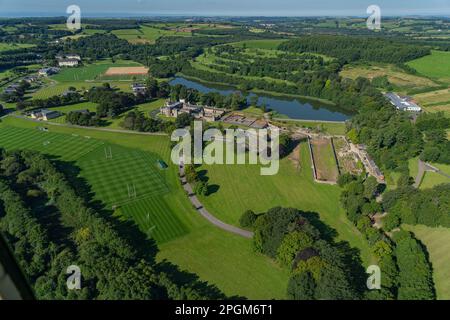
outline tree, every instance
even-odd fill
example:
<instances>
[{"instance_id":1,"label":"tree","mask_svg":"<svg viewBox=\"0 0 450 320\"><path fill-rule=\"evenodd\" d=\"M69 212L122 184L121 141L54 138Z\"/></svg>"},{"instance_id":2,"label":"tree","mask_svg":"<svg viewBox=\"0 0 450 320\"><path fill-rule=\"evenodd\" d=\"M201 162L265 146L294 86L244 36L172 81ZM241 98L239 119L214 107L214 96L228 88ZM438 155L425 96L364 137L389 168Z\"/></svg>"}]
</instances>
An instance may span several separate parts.
<instances>
[{"instance_id":1,"label":"tree","mask_svg":"<svg viewBox=\"0 0 450 320\"><path fill-rule=\"evenodd\" d=\"M147 94L149 98L153 98L157 97L158 91L158 83L153 77L149 77L146 81L146 94Z\"/></svg>"},{"instance_id":2,"label":"tree","mask_svg":"<svg viewBox=\"0 0 450 320\"><path fill-rule=\"evenodd\" d=\"M199 180L198 175L198 174L193 165L189 164L187 165L185 165L185 176L188 183L193 183Z\"/></svg>"},{"instance_id":3,"label":"tree","mask_svg":"<svg viewBox=\"0 0 450 320\"><path fill-rule=\"evenodd\" d=\"M208 194L208 183L205 181L199 181L195 184L195 188L194 192L198 195L207 196Z\"/></svg>"},{"instance_id":4,"label":"tree","mask_svg":"<svg viewBox=\"0 0 450 320\"><path fill-rule=\"evenodd\" d=\"M244 212L240 218L239 222L241 227L247 228L251 228L254 224L258 217L252 210L248 210Z\"/></svg>"},{"instance_id":5,"label":"tree","mask_svg":"<svg viewBox=\"0 0 450 320\"><path fill-rule=\"evenodd\" d=\"M193 119L191 115L187 113L183 113L179 115L178 115L175 121L175 124L177 128L184 128L190 125Z\"/></svg>"},{"instance_id":6,"label":"tree","mask_svg":"<svg viewBox=\"0 0 450 320\"><path fill-rule=\"evenodd\" d=\"M403 300L426 300L435 299L434 285L433 283L431 267L422 246L409 232L403 231L395 233L394 239L396 244L395 254L399 271L399 275L398 279L399 283L398 295L398 299Z\"/></svg>"},{"instance_id":7,"label":"tree","mask_svg":"<svg viewBox=\"0 0 450 320\"><path fill-rule=\"evenodd\" d=\"M377 195L379 190L379 185L375 177L371 176L368 176L364 182L364 196L369 199L371 199Z\"/></svg>"},{"instance_id":8,"label":"tree","mask_svg":"<svg viewBox=\"0 0 450 320\"><path fill-rule=\"evenodd\" d=\"M313 244L313 239L305 233L300 231L296 231L286 235L283 241L278 249L277 256L277 261L283 266L291 267L294 260L298 252L304 249L311 247Z\"/></svg>"},{"instance_id":9,"label":"tree","mask_svg":"<svg viewBox=\"0 0 450 320\"><path fill-rule=\"evenodd\" d=\"M293 300L313 300L315 295L315 282L313 278L309 272L301 272L303 273L297 274L290 278L288 285L287 292L288 299Z\"/></svg>"}]
</instances>

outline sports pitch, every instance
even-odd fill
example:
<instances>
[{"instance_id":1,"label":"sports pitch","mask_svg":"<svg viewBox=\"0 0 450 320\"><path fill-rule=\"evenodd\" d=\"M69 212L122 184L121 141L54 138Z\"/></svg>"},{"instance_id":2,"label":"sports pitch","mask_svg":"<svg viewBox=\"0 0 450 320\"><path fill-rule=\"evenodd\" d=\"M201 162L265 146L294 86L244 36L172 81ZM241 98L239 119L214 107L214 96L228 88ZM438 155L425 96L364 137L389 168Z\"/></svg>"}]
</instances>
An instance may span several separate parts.
<instances>
[{"instance_id":1,"label":"sports pitch","mask_svg":"<svg viewBox=\"0 0 450 320\"><path fill-rule=\"evenodd\" d=\"M185 234L188 230L169 208L164 198L170 191L163 174L156 166L157 156L149 152L125 147L84 136L56 133L35 129L8 127L2 127L0 131L0 147L10 150L21 149L38 151L53 157L57 157L64 161L73 161L75 165L80 168L79 176L87 181L93 193L93 199L101 201L107 209L115 208L124 218L133 220L142 231L159 243L168 241Z\"/></svg>"}]
</instances>

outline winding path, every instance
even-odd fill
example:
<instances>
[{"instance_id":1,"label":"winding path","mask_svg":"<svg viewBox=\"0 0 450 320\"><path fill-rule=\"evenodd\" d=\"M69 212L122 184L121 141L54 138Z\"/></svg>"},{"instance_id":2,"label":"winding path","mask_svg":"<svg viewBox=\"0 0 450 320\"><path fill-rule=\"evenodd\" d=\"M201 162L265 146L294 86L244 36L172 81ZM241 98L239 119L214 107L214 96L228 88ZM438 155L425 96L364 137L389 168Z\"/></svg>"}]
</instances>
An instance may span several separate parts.
<instances>
[{"instance_id":1,"label":"winding path","mask_svg":"<svg viewBox=\"0 0 450 320\"><path fill-rule=\"evenodd\" d=\"M180 176L180 180L182 184L183 188L187 193L190 201L197 211L201 215L211 223L216 226L224 230L241 236L247 238L253 238L253 232L247 231L231 225L227 224L220 220L215 217L207 211L194 193L191 185L187 181L184 172L184 167L183 163L180 163L179 170Z\"/></svg>"}]
</instances>

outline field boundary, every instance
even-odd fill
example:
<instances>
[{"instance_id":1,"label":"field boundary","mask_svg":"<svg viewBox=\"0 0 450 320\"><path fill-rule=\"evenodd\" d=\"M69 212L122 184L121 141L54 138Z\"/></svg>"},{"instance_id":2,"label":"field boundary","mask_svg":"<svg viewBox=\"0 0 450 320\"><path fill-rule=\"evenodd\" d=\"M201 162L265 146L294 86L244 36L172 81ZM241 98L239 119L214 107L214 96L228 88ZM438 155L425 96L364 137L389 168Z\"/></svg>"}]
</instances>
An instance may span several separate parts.
<instances>
[{"instance_id":1,"label":"field boundary","mask_svg":"<svg viewBox=\"0 0 450 320\"><path fill-rule=\"evenodd\" d=\"M332 185L336 185L337 181L322 180L318 178L318 175L316 162L314 157L314 153L311 141L311 137L309 135L308 137L308 142L310 153L311 160L312 164L313 174L314 181L318 183ZM334 147L332 142L332 138L329 138L330 140L331 147L333 152L333 156L337 170L338 174L340 173L339 167L336 156Z\"/></svg>"},{"instance_id":2,"label":"field boundary","mask_svg":"<svg viewBox=\"0 0 450 320\"><path fill-rule=\"evenodd\" d=\"M337 167L338 172L338 176L342 175L341 174L340 166L339 165L339 161L337 156L335 147L334 143L334 139L332 136L330 139L333 153Z\"/></svg>"}]
</instances>

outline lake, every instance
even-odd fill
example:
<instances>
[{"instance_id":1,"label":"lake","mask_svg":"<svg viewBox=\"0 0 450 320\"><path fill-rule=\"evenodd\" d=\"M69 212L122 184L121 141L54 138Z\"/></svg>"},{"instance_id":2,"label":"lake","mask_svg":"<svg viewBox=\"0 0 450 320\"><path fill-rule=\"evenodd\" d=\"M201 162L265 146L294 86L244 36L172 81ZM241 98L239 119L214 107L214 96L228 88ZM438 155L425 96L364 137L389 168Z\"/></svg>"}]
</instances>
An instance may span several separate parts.
<instances>
[{"instance_id":1,"label":"lake","mask_svg":"<svg viewBox=\"0 0 450 320\"><path fill-rule=\"evenodd\" d=\"M257 104L261 105L265 104L269 108L292 119L310 120L329 121L344 121L350 119L352 115L352 113L345 112L333 106L330 106L321 102L312 100L287 97L276 97L263 94L258 94L259 99ZM171 85L181 84L189 88L195 89L203 93L217 92L223 95L228 95L237 91L236 89L219 86L215 86L194 81L181 77L177 77L170 82ZM246 96L248 100L256 94L251 93Z\"/></svg>"}]
</instances>

